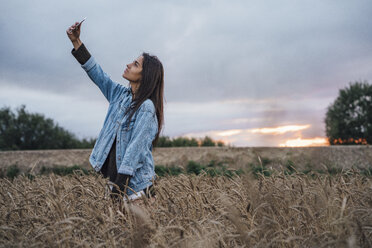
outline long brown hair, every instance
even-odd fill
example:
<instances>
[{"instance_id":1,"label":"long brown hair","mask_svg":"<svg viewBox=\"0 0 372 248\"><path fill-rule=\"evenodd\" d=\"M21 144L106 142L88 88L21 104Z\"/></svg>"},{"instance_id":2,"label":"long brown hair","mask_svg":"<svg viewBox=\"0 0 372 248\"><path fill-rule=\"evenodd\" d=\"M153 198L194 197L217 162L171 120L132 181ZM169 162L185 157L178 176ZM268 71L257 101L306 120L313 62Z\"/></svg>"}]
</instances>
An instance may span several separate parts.
<instances>
[{"instance_id":1,"label":"long brown hair","mask_svg":"<svg viewBox=\"0 0 372 248\"><path fill-rule=\"evenodd\" d=\"M163 66L159 59L155 56L144 52L142 54L143 58L142 72L141 74L142 76L139 88L137 90L136 94L135 99L133 99L130 107L127 112L131 111L128 120L128 126L133 115L145 100L151 99L155 107L158 124L158 131L152 143L153 149L157 144L164 120L163 111L164 71Z\"/></svg>"}]
</instances>

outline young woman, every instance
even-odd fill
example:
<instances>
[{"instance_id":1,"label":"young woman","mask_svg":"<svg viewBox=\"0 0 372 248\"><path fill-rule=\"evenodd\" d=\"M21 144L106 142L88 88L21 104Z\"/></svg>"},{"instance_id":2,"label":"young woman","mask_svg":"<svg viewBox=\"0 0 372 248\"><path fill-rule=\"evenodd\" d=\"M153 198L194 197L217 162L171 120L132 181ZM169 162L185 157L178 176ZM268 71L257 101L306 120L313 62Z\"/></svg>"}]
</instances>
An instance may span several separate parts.
<instances>
[{"instance_id":1,"label":"young woman","mask_svg":"<svg viewBox=\"0 0 372 248\"><path fill-rule=\"evenodd\" d=\"M158 140L163 123L163 101L164 73L162 64L157 57L144 53L127 65L122 77L129 81L130 86L126 87L111 80L89 52L79 38L81 26L77 22L65 30L74 47L71 52L91 79L99 88L109 103L108 111L103 125L89 159L91 164L94 169L115 184L112 188L111 197L126 193L129 199L133 200L143 195L149 197L156 196L152 186L156 178L152 151Z\"/></svg>"}]
</instances>

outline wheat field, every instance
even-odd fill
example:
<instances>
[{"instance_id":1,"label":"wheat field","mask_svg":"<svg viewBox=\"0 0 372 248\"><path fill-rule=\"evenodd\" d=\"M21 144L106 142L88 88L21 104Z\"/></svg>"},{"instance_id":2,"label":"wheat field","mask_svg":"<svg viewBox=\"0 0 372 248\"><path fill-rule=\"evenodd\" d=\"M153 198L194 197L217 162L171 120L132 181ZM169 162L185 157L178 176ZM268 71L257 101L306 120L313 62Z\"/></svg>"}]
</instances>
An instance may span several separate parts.
<instances>
[{"instance_id":1,"label":"wheat field","mask_svg":"<svg viewBox=\"0 0 372 248\"><path fill-rule=\"evenodd\" d=\"M18 176L12 181L6 178L0 179L1 188L0 195L0 247L203 247L372 247L372 179L353 171L337 175L319 175L311 176L300 174L285 175L280 171L267 178L260 174L257 180L248 174L232 177L221 176L212 178L204 173L197 175L183 175L159 178L155 185L157 196L156 201L151 204L147 201L137 204L122 202L114 202L105 196L105 187L107 180L97 175L87 175L77 172L69 176L57 176L53 174L36 177L32 180L23 176Z\"/></svg>"}]
</instances>

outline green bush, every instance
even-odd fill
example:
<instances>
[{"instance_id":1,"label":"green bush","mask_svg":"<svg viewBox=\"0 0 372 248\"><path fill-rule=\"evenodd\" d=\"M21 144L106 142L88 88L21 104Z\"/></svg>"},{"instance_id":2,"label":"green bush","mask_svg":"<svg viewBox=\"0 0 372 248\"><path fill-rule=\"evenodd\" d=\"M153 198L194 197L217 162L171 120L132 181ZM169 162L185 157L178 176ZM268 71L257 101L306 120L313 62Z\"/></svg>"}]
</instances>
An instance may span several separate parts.
<instances>
[{"instance_id":1,"label":"green bush","mask_svg":"<svg viewBox=\"0 0 372 248\"><path fill-rule=\"evenodd\" d=\"M261 174L267 177L271 176L272 172L267 169L265 165L259 165L252 163L251 163L247 166L250 167L250 168L251 173L255 176L253 177L258 178L258 175Z\"/></svg>"},{"instance_id":2,"label":"green bush","mask_svg":"<svg viewBox=\"0 0 372 248\"><path fill-rule=\"evenodd\" d=\"M207 165L207 167L224 167L223 162L216 162L215 160L211 160Z\"/></svg>"},{"instance_id":3,"label":"green bush","mask_svg":"<svg viewBox=\"0 0 372 248\"><path fill-rule=\"evenodd\" d=\"M221 170L215 169L217 168L206 168L205 171L208 175L212 177L221 175L222 174Z\"/></svg>"},{"instance_id":4,"label":"green bush","mask_svg":"<svg viewBox=\"0 0 372 248\"><path fill-rule=\"evenodd\" d=\"M290 160L287 160L286 166L286 170L284 170L284 174L286 175L290 175L296 172L295 165L294 167L294 162Z\"/></svg>"},{"instance_id":5,"label":"green bush","mask_svg":"<svg viewBox=\"0 0 372 248\"><path fill-rule=\"evenodd\" d=\"M271 163L273 161L271 159L264 157L262 157L261 160L263 166L265 166Z\"/></svg>"},{"instance_id":6,"label":"green bush","mask_svg":"<svg viewBox=\"0 0 372 248\"><path fill-rule=\"evenodd\" d=\"M166 176L167 175L172 176L176 176L182 173L183 173L183 169L179 167L174 166L168 167L166 167L162 165L156 165L155 168L155 173L160 177Z\"/></svg>"},{"instance_id":7,"label":"green bush","mask_svg":"<svg viewBox=\"0 0 372 248\"><path fill-rule=\"evenodd\" d=\"M238 175L241 175L245 173L245 171L241 168L237 170L234 172Z\"/></svg>"},{"instance_id":8,"label":"green bush","mask_svg":"<svg viewBox=\"0 0 372 248\"><path fill-rule=\"evenodd\" d=\"M13 179L19 175L20 173L20 169L16 166L18 165L12 165L8 167L6 172L6 176L9 178Z\"/></svg>"},{"instance_id":9,"label":"green bush","mask_svg":"<svg viewBox=\"0 0 372 248\"><path fill-rule=\"evenodd\" d=\"M26 177L31 181L35 179L35 175L28 173L27 172Z\"/></svg>"},{"instance_id":10,"label":"green bush","mask_svg":"<svg viewBox=\"0 0 372 248\"><path fill-rule=\"evenodd\" d=\"M330 167L331 168L327 168L327 173L331 175L336 175L342 173L342 168Z\"/></svg>"},{"instance_id":11,"label":"green bush","mask_svg":"<svg viewBox=\"0 0 372 248\"><path fill-rule=\"evenodd\" d=\"M194 161L190 160L187 165L186 170L187 173L190 174L194 174L198 175L204 170L205 170L206 167Z\"/></svg>"},{"instance_id":12,"label":"green bush","mask_svg":"<svg viewBox=\"0 0 372 248\"><path fill-rule=\"evenodd\" d=\"M361 174L366 176L371 177L372 175L372 167L368 167L370 168L361 168L360 171Z\"/></svg>"}]
</instances>

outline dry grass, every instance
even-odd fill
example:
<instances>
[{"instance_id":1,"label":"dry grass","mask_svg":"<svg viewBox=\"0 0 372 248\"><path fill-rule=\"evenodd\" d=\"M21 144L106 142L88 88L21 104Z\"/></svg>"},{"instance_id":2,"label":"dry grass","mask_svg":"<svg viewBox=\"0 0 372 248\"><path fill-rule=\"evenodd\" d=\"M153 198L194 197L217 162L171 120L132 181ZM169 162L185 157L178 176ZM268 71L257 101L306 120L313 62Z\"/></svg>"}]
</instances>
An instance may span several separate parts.
<instances>
[{"instance_id":1,"label":"dry grass","mask_svg":"<svg viewBox=\"0 0 372 248\"><path fill-rule=\"evenodd\" d=\"M98 176L77 174L70 176L38 176L32 181L24 177L18 177L11 181L7 179L0 179L0 245L4 247L163 247L357 247L372 247L372 179L357 174L330 176L323 175L313 178L303 175L284 176L279 173L268 178L262 177L256 180L247 175L233 178L183 175L176 177L161 178L155 186L157 193L157 199L151 207L145 202L143 207L122 203L114 203L104 197L106 180Z\"/></svg>"}]
</instances>

